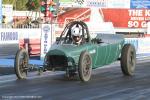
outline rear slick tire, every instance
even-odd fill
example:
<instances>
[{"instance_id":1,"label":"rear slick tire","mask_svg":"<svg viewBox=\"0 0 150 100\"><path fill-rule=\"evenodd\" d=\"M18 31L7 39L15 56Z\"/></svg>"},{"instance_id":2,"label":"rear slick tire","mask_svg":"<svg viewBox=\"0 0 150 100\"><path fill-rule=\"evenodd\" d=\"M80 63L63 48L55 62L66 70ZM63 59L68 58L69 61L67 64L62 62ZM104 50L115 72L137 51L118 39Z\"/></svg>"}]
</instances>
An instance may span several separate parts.
<instances>
[{"instance_id":1,"label":"rear slick tire","mask_svg":"<svg viewBox=\"0 0 150 100\"><path fill-rule=\"evenodd\" d=\"M132 76L134 73L136 62L136 52L134 46L130 44L125 44L123 48L122 47L121 58L121 69L123 74L128 76Z\"/></svg>"},{"instance_id":2,"label":"rear slick tire","mask_svg":"<svg viewBox=\"0 0 150 100\"><path fill-rule=\"evenodd\" d=\"M27 75L28 68L29 56L26 50L25 49L21 49L17 51L14 63L14 67L15 73L18 79L26 79Z\"/></svg>"}]
</instances>

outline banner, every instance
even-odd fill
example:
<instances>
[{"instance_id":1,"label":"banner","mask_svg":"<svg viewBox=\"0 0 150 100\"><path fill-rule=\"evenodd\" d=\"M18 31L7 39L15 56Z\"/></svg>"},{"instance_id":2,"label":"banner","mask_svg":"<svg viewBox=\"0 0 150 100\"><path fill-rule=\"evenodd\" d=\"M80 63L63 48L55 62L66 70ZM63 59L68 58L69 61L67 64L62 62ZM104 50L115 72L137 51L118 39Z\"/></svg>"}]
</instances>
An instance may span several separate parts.
<instances>
[{"instance_id":1,"label":"banner","mask_svg":"<svg viewBox=\"0 0 150 100\"><path fill-rule=\"evenodd\" d=\"M126 9L114 8L116 9L109 8L105 9L107 8L98 9L100 8L94 8L96 10L93 10L93 8L74 8L75 9L71 9L68 11L63 10L65 11L63 13L58 15L57 22L61 25L58 25L62 27L64 26L63 24L71 20L80 20L91 23L93 22L97 23L94 25L99 25L101 21L102 22L112 22L114 26L114 27L121 28L146 28L148 23L150 19L150 9Z\"/></svg>"},{"instance_id":2,"label":"banner","mask_svg":"<svg viewBox=\"0 0 150 100\"><path fill-rule=\"evenodd\" d=\"M108 4L107 8L130 8L130 0L108 0Z\"/></svg>"},{"instance_id":3,"label":"banner","mask_svg":"<svg viewBox=\"0 0 150 100\"><path fill-rule=\"evenodd\" d=\"M0 29L0 57L4 57L2 58L6 57L10 57L9 58L15 55L17 51L19 48L19 34L18 30L10 29Z\"/></svg>"},{"instance_id":4,"label":"banner","mask_svg":"<svg viewBox=\"0 0 150 100\"><path fill-rule=\"evenodd\" d=\"M138 8L150 8L150 0L131 0L130 3L130 8L136 9L136 8L140 9Z\"/></svg>"},{"instance_id":5,"label":"banner","mask_svg":"<svg viewBox=\"0 0 150 100\"><path fill-rule=\"evenodd\" d=\"M6 4L4 5L3 3L2 8L2 16L3 14L6 18L6 23L12 23L13 21L13 5Z\"/></svg>"},{"instance_id":6,"label":"banner","mask_svg":"<svg viewBox=\"0 0 150 100\"><path fill-rule=\"evenodd\" d=\"M85 7L86 6L85 1L86 0L59 0L60 7Z\"/></svg>"},{"instance_id":7,"label":"banner","mask_svg":"<svg viewBox=\"0 0 150 100\"><path fill-rule=\"evenodd\" d=\"M147 27L147 23L150 19L150 10L148 9L102 9L102 10L104 17L104 21L107 21L105 22L110 21L114 23L112 24L116 27L127 28L143 28Z\"/></svg>"},{"instance_id":8,"label":"banner","mask_svg":"<svg viewBox=\"0 0 150 100\"><path fill-rule=\"evenodd\" d=\"M59 4L60 2L60 7L80 7L85 8L90 7L91 8L92 7L96 8L94 7L101 8L130 8L130 0L60 0Z\"/></svg>"},{"instance_id":9,"label":"banner","mask_svg":"<svg viewBox=\"0 0 150 100\"><path fill-rule=\"evenodd\" d=\"M89 7L97 7L104 8L108 7L108 0L86 0L86 6Z\"/></svg>"},{"instance_id":10,"label":"banner","mask_svg":"<svg viewBox=\"0 0 150 100\"><path fill-rule=\"evenodd\" d=\"M20 47L24 47L25 46L24 44L25 42L30 44L29 47L30 53L35 54L40 53L40 41L39 43L41 35L41 30L40 28L28 29L14 29L6 28L8 29L1 28L0 31L0 57L9 57L14 56L19 49Z\"/></svg>"},{"instance_id":11,"label":"banner","mask_svg":"<svg viewBox=\"0 0 150 100\"><path fill-rule=\"evenodd\" d=\"M64 28L66 24L72 21L77 20L81 20L85 22L89 22L90 21L91 11L90 9L86 8L75 8L73 9L72 9L68 11L64 11L64 13L62 14L58 14L57 21L59 24L59 26L57 27Z\"/></svg>"},{"instance_id":12,"label":"banner","mask_svg":"<svg viewBox=\"0 0 150 100\"><path fill-rule=\"evenodd\" d=\"M7 44L18 43L19 41L19 35L17 30L11 29L9 29L5 30L7 29L1 29L0 32L0 44Z\"/></svg>"},{"instance_id":13,"label":"banner","mask_svg":"<svg viewBox=\"0 0 150 100\"><path fill-rule=\"evenodd\" d=\"M54 25L52 24L42 24L42 28L41 41L41 60L43 60L43 58L44 58L46 54L49 50L52 44L54 43L55 39L55 35L54 31L55 33Z\"/></svg>"}]
</instances>

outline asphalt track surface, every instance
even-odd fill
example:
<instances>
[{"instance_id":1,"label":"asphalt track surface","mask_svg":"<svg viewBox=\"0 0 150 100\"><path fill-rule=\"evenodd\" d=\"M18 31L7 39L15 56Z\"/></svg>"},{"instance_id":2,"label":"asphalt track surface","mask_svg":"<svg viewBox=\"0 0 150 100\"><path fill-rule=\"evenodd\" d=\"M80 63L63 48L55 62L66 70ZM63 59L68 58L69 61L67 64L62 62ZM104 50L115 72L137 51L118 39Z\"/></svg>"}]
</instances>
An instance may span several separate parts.
<instances>
[{"instance_id":1,"label":"asphalt track surface","mask_svg":"<svg viewBox=\"0 0 150 100\"><path fill-rule=\"evenodd\" d=\"M17 44L0 44L0 58L10 58L14 57L14 56L19 48L19 45Z\"/></svg>"},{"instance_id":2,"label":"asphalt track surface","mask_svg":"<svg viewBox=\"0 0 150 100\"><path fill-rule=\"evenodd\" d=\"M90 81L86 83L80 82L78 78L77 78L70 80L66 79L63 72L51 72L43 73L43 75L39 76L34 73L31 73L34 75L29 76L27 80L17 80L15 75L10 75L0 76L0 100L150 100L150 60L144 61L146 60L139 60L136 66L136 70L134 76L130 77L124 76L121 71L120 66L118 61L110 66L106 66L103 68L93 70L92 77Z\"/></svg>"}]
</instances>

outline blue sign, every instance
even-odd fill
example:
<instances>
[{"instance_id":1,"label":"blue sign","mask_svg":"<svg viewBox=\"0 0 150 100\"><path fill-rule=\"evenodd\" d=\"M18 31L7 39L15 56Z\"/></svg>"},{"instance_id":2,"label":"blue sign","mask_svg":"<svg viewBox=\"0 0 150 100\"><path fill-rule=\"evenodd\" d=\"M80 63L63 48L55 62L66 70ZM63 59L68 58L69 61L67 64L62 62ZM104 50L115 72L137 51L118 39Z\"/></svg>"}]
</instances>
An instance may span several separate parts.
<instances>
[{"instance_id":1,"label":"blue sign","mask_svg":"<svg viewBox=\"0 0 150 100\"><path fill-rule=\"evenodd\" d=\"M130 8L137 9L146 8L150 8L150 0L131 0L130 3Z\"/></svg>"},{"instance_id":2,"label":"blue sign","mask_svg":"<svg viewBox=\"0 0 150 100\"><path fill-rule=\"evenodd\" d=\"M2 0L0 0L0 24L2 21Z\"/></svg>"}]
</instances>

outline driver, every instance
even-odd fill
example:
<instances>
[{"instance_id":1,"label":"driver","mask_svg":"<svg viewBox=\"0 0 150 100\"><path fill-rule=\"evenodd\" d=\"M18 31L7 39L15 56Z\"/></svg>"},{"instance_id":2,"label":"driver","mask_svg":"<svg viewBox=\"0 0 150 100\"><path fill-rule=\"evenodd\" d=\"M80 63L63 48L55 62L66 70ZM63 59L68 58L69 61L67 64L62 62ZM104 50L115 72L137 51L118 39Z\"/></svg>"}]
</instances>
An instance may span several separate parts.
<instances>
[{"instance_id":1,"label":"driver","mask_svg":"<svg viewBox=\"0 0 150 100\"><path fill-rule=\"evenodd\" d=\"M80 27L76 27L72 29L71 28L71 33L74 45L75 44L80 45L82 41L81 35L82 33L82 29Z\"/></svg>"}]
</instances>

